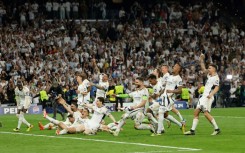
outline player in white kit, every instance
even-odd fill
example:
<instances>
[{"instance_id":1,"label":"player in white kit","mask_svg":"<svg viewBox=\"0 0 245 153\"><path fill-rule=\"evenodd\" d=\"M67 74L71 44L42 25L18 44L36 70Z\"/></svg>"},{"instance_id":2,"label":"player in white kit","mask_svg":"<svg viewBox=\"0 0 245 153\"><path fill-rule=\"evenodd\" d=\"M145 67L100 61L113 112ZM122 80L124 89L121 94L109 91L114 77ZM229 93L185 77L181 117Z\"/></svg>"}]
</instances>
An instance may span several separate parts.
<instances>
[{"instance_id":1,"label":"player in white kit","mask_svg":"<svg viewBox=\"0 0 245 153\"><path fill-rule=\"evenodd\" d=\"M29 128L25 131L29 131L33 128L33 124L32 126L25 118L24 115L27 111L30 106L31 102L30 91L28 88L29 87L24 86L20 80L18 80L17 83L17 87L15 89L15 93L17 105L17 108L18 110L16 115L18 119L18 123L17 127L12 131L19 132L20 130L21 124L23 123L27 125L28 127Z\"/></svg>"},{"instance_id":2,"label":"player in white kit","mask_svg":"<svg viewBox=\"0 0 245 153\"><path fill-rule=\"evenodd\" d=\"M203 72L206 73L207 73L207 81L205 85L203 94L201 98L199 100L196 108L194 112L194 117L192 125L192 128L188 131L183 134L188 135L195 135L195 130L197 126L199 119L199 115L202 111L204 114L204 115L208 121L212 124L214 128L214 132L210 135L216 135L220 133L220 130L215 120L211 114L210 115L211 110L211 106L214 99L214 94L216 94L218 92L219 88L219 77L217 73L217 66L213 64L209 64L208 69L205 68L204 61L205 56L202 54L201 53L200 60L200 64Z\"/></svg>"},{"instance_id":3,"label":"player in white kit","mask_svg":"<svg viewBox=\"0 0 245 153\"><path fill-rule=\"evenodd\" d=\"M92 85L90 86L95 86L97 88L96 92L96 96L94 101L93 104L96 105L95 103L96 103L98 97L101 97L106 98L106 93L109 87L108 75L103 73L100 73L99 78L99 83L97 84L91 83L93 82L89 83ZM92 59L93 65L98 72L100 72L100 71L95 61L95 59Z\"/></svg>"},{"instance_id":4,"label":"player in white kit","mask_svg":"<svg viewBox=\"0 0 245 153\"><path fill-rule=\"evenodd\" d=\"M165 88L167 81L170 75L169 72L169 67L166 65L162 65L161 67L161 71L163 75L162 75L161 79L162 83L162 86ZM176 114L179 118L181 123L184 125L185 125L185 120L182 116L180 112L174 107L174 104L172 104L172 108L171 111Z\"/></svg>"},{"instance_id":5,"label":"player in white kit","mask_svg":"<svg viewBox=\"0 0 245 153\"><path fill-rule=\"evenodd\" d=\"M85 103L89 103L90 99L90 92L91 88L89 80L87 79L87 75L84 73L78 73L76 77L76 79L79 85L77 91L76 91L78 95L78 99L77 104L78 104L78 108L81 109L84 104Z\"/></svg>"},{"instance_id":6,"label":"player in white kit","mask_svg":"<svg viewBox=\"0 0 245 153\"><path fill-rule=\"evenodd\" d=\"M176 123L182 130L183 133L184 131L184 127L185 125L176 120L172 115L169 115L169 111L171 111L173 107L175 99L175 94L181 94L182 90L182 79L179 74L180 73L182 68L180 64L178 63L176 63L173 68L172 73L172 75L169 75L166 80L166 84L163 95L162 96L162 101L158 104L160 104L158 115L159 114L158 122L158 126L157 135L162 135L160 134L164 132L164 125L163 127L164 118L166 118L172 122Z\"/></svg>"},{"instance_id":7,"label":"player in white kit","mask_svg":"<svg viewBox=\"0 0 245 153\"><path fill-rule=\"evenodd\" d=\"M126 120L126 119L130 118L134 120L135 124L134 127L139 130L143 130L147 129L153 131L151 132L155 133L155 129L154 125L150 124L142 124L143 118L144 120L146 110L148 106L148 102L149 94L148 90L144 85L144 79L140 77L139 77L135 79L136 90L128 94L124 94L118 95L117 96L122 98L131 97L133 98L133 102L132 106L128 107L125 108L125 114L123 114L122 118L119 122L116 130L111 132L114 136L118 136L122 126L123 126Z\"/></svg>"},{"instance_id":8,"label":"player in white kit","mask_svg":"<svg viewBox=\"0 0 245 153\"><path fill-rule=\"evenodd\" d=\"M109 111L104 105L104 97L98 97L95 103L95 105L93 104L85 104L85 108L86 107L93 110L94 113L93 114L91 118L88 122L84 124L84 134L91 135L96 134L96 133L99 129L102 121L105 116L108 116L113 122L117 124L116 120L115 119L111 113Z\"/></svg>"}]
</instances>

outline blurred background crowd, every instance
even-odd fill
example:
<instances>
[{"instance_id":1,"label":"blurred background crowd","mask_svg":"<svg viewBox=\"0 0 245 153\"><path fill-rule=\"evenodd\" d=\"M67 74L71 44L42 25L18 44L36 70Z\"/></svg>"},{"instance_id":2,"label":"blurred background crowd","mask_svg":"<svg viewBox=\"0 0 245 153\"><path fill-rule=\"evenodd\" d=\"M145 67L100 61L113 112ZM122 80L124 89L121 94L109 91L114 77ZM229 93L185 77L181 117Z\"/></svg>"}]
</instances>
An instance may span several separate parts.
<instances>
[{"instance_id":1,"label":"blurred background crowd","mask_svg":"<svg viewBox=\"0 0 245 153\"><path fill-rule=\"evenodd\" d=\"M245 2L228 0L219 1L203 0L142 0L137 1L119 0L25 0L11 0L11 4L8 0L0 0L0 94L0 100L1 104L15 104L14 90L17 80L21 79L30 89L33 96L37 94L42 90L48 90L52 85L52 79L56 78L66 93L66 100L69 102L76 99L77 84L75 80L75 71L85 72L88 76L89 80L96 83L99 79L98 71L92 66L91 59L95 58L101 72L109 74L110 84L123 84L125 91L131 91L135 87L132 83L135 77L142 76L146 77L162 64L166 64L172 67L175 62L180 62L184 68L181 74L186 87L190 89L190 93L194 98L198 96L197 92L202 86L205 81L197 61L201 53L205 53L205 62L218 64L218 71L221 81L221 88L216 100L220 102L223 107L230 107L234 101L234 106L244 106L245 66L245 22L244 18ZM93 88L91 95L95 94Z\"/></svg>"}]
</instances>

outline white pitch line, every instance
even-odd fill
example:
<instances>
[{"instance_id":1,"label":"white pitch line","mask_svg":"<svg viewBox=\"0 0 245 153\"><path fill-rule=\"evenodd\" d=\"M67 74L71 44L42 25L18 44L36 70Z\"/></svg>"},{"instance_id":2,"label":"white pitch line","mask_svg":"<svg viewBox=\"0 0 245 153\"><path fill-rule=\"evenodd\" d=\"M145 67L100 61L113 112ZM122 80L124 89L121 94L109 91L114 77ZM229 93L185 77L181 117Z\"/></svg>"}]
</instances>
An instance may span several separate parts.
<instances>
[{"instance_id":1,"label":"white pitch line","mask_svg":"<svg viewBox=\"0 0 245 153\"><path fill-rule=\"evenodd\" d=\"M244 119L245 117L241 116L214 116L212 117L223 118L229 118L240 119ZM187 116L192 116L193 118L193 115L184 115ZM206 116L201 116L203 115L199 116L204 118Z\"/></svg>"},{"instance_id":2,"label":"white pitch line","mask_svg":"<svg viewBox=\"0 0 245 153\"><path fill-rule=\"evenodd\" d=\"M44 137L50 138L65 139L81 140L88 141L101 142L110 143L119 144L134 145L150 147L163 148L175 149L191 151L200 151L203 149L187 148L182 147L166 146L156 145L152 144L136 143L127 142L115 141L106 140L92 139L83 138L69 137L55 136L41 135L31 134L23 133L7 132L0 132L1 134L5 134L22 135L27 136Z\"/></svg>"}]
</instances>

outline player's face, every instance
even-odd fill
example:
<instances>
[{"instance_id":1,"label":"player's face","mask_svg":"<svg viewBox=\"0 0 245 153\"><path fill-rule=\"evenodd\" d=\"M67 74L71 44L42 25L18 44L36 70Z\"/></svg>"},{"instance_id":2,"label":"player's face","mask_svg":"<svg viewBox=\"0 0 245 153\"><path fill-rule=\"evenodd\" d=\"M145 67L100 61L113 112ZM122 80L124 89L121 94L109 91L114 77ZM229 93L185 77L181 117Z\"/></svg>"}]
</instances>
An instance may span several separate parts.
<instances>
[{"instance_id":1,"label":"player's face","mask_svg":"<svg viewBox=\"0 0 245 153\"><path fill-rule=\"evenodd\" d=\"M76 111L77 108L76 107L74 104L71 104L71 109L72 111Z\"/></svg>"},{"instance_id":2,"label":"player's face","mask_svg":"<svg viewBox=\"0 0 245 153\"><path fill-rule=\"evenodd\" d=\"M68 117L70 122L72 123L76 120L75 119L74 117Z\"/></svg>"},{"instance_id":3,"label":"player's face","mask_svg":"<svg viewBox=\"0 0 245 153\"><path fill-rule=\"evenodd\" d=\"M82 118L84 118L88 117L89 113L87 109L83 109L82 114Z\"/></svg>"},{"instance_id":4,"label":"player's face","mask_svg":"<svg viewBox=\"0 0 245 153\"><path fill-rule=\"evenodd\" d=\"M161 69L162 73L164 73L164 74L168 72L168 67L166 66L162 66Z\"/></svg>"},{"instance_id":5,"label":"player's face","mask_svg":"<svg viewBox=\"0 0 245 153\"><path fill-rule=\"evenodd\" d=\"M211 74L215 72L215 68L211 66L209 66L208 69L209 74Z\"/></svg>"},{"instance_id":6,"label":"player's face","mask_svg":"<svg viewBox=\"0 0 245 153\"><path fill-rule=\"evenodd\" d=\"M151 73L157 76L159 76L158 73L157 69L153 69L155 70Z\"/></svg>"},{"instance_id":7,"label":"player's face","mask_svg":"<svg viewBox=\"0 0 245 153\"><path fill-rule=\"evenodd\" d=\"M76 79L77 82L81 82L82 81L82 77L81 76L77 76Z\"/></svg>"},{"instance_id":8,"label":"player's face","mask_svg":"<svg viewBox=\"0 0 245 153\"><path fill-rule=\"evenodd\" d=\"M23 86L22 85L18 85L18 89L21 91L23 88Z\"/></svg>"},{"instance_id":9,"label":"player's face","mask_svg":"<svg viewBox=\"0 0 245 153\"><path fill-rule=\"evenodd\" d=\"M180 66L177 64L175 64L173 68L173 72L176 73L178 73L180 70Z\"/></svg>"},{"instance_id":10,"label":"player's face","mask_svg":"<svg viewBox=\"0 0 245 153\"><path fill-rule=\"evenodd\" d=\"M108 79L108 77L105 73L102 78L103 81L107 81Z\"/></svg>"},{"instance_id":11,"label":"player's face","mask_svg":"<svg viewBox=\"0 0 245 153\"><path fill-rule=\"evenodd\" d=\"M156 85L157 82L156 79L149 79L149 83L152 85Z\"/></svg>"},{"instance_id":12,"label":"player's face","mask_svg":"<svg viewBox=\"0 0 245 153\"><path fill-rule=\"evenodd\" d=\"M101 107L102 105L102 103L98 98L96 102L97 107Z\"/></svg>"},{"instance_id":13,"label":"player's face","mask_svg":"<svg viewBox=\"0 0 245 153\"><path fill-rule=\"evenodd\" d=\"M140 87L142 84L143 83L139 80L137 79L136 78L135 83L136 88L140 88Z\"/></svg>"}]
</instances>

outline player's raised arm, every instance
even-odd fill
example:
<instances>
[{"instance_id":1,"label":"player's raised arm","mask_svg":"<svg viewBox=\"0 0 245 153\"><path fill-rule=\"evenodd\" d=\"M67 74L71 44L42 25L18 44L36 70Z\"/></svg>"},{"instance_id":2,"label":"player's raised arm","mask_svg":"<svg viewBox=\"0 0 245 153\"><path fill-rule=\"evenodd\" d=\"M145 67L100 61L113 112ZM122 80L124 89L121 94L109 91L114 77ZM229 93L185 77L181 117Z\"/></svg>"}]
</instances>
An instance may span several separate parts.
<instances>
[{"instance_id":1,"label":"player's raised arm","mask_svg":"<svg viewBox=\"0 0 245 153\"><path fill-rule=\"evenodd\" d=\"M205 55L203 54L201 54L199 59L201 68L204 74L205 72L205 74L209 72L207 70L204 63Z\"/></svg>"}]
</instances>

